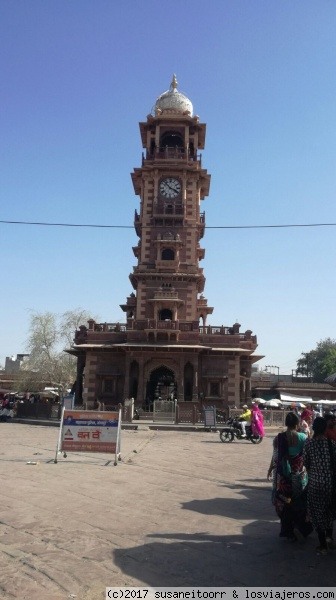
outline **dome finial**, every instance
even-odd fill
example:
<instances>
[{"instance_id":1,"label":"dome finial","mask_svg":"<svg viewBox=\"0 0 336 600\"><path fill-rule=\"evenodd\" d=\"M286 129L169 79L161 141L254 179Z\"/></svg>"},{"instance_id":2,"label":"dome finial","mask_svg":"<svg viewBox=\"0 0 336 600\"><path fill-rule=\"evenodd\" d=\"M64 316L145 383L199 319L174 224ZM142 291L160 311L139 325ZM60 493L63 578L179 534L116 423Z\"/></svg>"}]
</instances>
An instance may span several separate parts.
<instances>
[{"instance_id":1,"label":"dome finial","mask_svg":"<svg viewBox=\"0 0 336 600\"><path fill-rule=\"evenodd\" d=\"M175 90L176 89L178 84L176 76L176 74L173 74L173 78L171 84L171 89Z\"/></svg>"},{"instance_id":2,"label":"dome finial","mask_svg":"<svg viewBox=\"0 0 336 600\"><path fill-rule=\"evenodd\" d=\"M176 89L178 85L176 74L173 74L172 82L171 82L169 90L166 91L158 97L155 106L155 114L156 116L163 113L170 114L187 114L192 116L193 111L193 107L191 102L185 95L181 93Z\"/></svg>"}]
</instances>

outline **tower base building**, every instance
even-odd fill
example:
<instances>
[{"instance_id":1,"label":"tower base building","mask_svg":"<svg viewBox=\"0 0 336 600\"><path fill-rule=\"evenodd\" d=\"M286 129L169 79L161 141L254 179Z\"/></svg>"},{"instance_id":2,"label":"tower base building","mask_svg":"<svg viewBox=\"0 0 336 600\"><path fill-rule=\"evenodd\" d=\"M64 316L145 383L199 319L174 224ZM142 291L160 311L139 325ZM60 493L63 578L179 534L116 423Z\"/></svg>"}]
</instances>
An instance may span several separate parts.
<instances>
[{"instance_id":1,"label":"tower base building","mask_svg":"<svg viewBox=\"0 0 336 600\"><path fill-rule=\"evenodd\" d=\"M134 290L121 306L125 314L125 323L97 323L91 320L77 330L73 347L68 351L78 357L76 392L76 403L92 407L97 400L107 405L114 405L134 397L135 406L150 409L155 399L175 399L179 402L190 402L220 407L239 406L251 397L251 365L262 357L255 355L257 340L250 329L241 333L238 322L230 326L211 326L206 323L213 311L203 294L205 283L204 271L199 265L206 251L200 245L205 229L205 213L201 211L201 203L209 193L210 175L202 166L200 151L205 147L206 124L200 123L198 116L193 116L193 106L189 99L177 90L177 83L175 75L170 88L157 99L154 110L140 126L142 145L144 149L141 167L135 168L131 176L135 193L140 199L140 209L135 211L134 226L139 241L133 248L137 263L129 277Z\"/></svg>"}]
</instances>

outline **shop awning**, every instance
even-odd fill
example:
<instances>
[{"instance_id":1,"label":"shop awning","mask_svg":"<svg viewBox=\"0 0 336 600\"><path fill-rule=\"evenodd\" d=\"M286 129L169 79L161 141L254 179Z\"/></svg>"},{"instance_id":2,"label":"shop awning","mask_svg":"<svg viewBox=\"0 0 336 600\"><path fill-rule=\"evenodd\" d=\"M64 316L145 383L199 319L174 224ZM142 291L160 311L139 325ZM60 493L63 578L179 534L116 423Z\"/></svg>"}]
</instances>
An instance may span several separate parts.
<instances>
[{"instance_id":1,"label":"shop awning","mask_svg":"<svg viewBox=\"0 0 336 600\"><path fill-rule=\"evenodd\" d=\"M280 394L280 398L283 404L289 404L297 402L302 402L300 403L307 404L314 403L314 400L310 397L302 396L291 394L286 394L281 392Z\"/></svg>"},{"instance_id":2,"label":"shop awning","mask_svg":"<svg viewBox=\"0 0 336 600\"><path fill-rule=\"evenodd\" d=\"M280 393L281 400L284 405L290 405L291 403L300 402L306 405L309 404L319 404L332 405L336 405L336 400L324 400L326 399L313 400L312 397L308 397L289 394Z\"/></svg>"}]
</instances>

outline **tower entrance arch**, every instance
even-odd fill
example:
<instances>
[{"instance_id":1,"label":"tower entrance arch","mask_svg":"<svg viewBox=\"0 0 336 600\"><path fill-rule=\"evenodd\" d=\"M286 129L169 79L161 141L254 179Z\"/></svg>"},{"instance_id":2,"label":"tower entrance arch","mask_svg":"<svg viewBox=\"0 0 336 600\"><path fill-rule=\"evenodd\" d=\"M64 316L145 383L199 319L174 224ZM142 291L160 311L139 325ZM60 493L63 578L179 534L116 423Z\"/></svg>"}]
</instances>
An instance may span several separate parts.
<instances>
[{"instance_id":1,"label":"tower entrance arch","mask_svg":"<svg viewBox=\"0 0 336 600\"><path fill-rule=\"evenodd\" d=\"M164 400L168 400L176 398L177 390L177 384L176 384L174 371L162 365L152 371L146 385L146 403L151 406L152 406L154 400L160 399Z\"/></svg>"}]
</instances>

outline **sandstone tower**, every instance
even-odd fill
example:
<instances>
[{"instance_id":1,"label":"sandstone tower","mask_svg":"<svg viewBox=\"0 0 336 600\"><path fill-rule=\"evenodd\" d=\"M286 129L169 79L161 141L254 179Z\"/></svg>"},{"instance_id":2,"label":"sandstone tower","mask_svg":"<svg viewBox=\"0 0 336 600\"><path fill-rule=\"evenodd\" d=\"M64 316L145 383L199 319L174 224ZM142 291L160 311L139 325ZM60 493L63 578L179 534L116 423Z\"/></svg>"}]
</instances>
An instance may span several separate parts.
<instances>
[{"instance_id":1,"label":"sandstone tower","mask_svg":"<svg viewBox=\"0 0 336 600\"><path fill-rule=\"evenodd\" d=\"M140 198L139 209L135 211L134 225L138 240L133 250L137 263L129 277L134 290L120 307L125 313L125 323L97 323L92 320L76 333L75 344L70 351L78 356L77 403L85 402L89 408L97 398L109 406L132 396L139 407L150 409L155 398L176 398L178 403L213 404L223 407L245 403L250 394L251 364L261 358L254 353L258 343L250 330L240 333L240 325L236 323L231 326L208 326L208 317L213 311L203 294L205 279L200 263L206 253L201 243L205 230L205 214L200 205L209 193L210 175L203 167L200 151L205 148L206 127L193 112L192 102L177 89L178 84L174 74L170 89L159 96L152 113L139 125L143 150L141 165L131 174L135 193Z\"/></svg>"}]
</instances>

